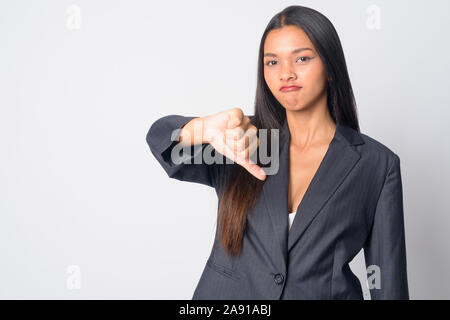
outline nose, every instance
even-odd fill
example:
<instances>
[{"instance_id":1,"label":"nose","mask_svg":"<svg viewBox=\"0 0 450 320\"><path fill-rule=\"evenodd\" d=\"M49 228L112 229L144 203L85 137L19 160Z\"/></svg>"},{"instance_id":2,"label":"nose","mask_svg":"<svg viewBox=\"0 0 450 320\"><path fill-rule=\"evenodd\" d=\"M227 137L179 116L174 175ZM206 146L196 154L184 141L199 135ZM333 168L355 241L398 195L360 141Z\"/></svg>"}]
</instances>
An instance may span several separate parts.
<instances>
[{"instance_id":1,"label":"nose","mask_svg":"<svg viewBox=\"0 0 450 320\"><path fill-rule=\"evenodd\" d=\"M282 63L281 67L280 68L280 80L285 81L289 80L290 79L295 79L296 77L296 75L292 66L290 63Z\"/></svg>"}]
</instances>

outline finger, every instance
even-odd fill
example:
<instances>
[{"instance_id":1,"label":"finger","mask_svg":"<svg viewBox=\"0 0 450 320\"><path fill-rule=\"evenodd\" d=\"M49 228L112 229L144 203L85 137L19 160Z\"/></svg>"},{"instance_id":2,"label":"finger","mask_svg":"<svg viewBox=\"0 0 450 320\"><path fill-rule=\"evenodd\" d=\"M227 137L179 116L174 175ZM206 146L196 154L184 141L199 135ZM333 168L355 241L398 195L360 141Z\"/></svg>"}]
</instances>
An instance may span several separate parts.
<instances>
[{"instance_id":1,"label":"finger","mask_svg":"<svg viewBox=\"0 0 450 320\"><path fill-rule=\"evenodd\" d=\"M243 158L248 159L252 154L256 148L258 144L258 137L251 131L246 133L246 134L242 139L237 142L239 142L237 152L241 153Z\"/></svg>"},{"instance_id":2,"label":"finger","mask_svg":"<svg viewBox=\"0 0 450 320\"><path fill-rule=\"evenodd\" d=\"M250 173L260 180L264 180L266 175L263 169L255 163L256 158L255 160L250 157L245 157L246 152L248 155L249 151L250 150L245 150L244 152L235 154L234 156L235 162L242 166Z\"/></svg>"},{"instance_id":3,"label":"finger","mask_svg":"<svg viewBox=\"0 0 450 320\"><path fill-rule=\"evenodd\" d=\"M240 139L244 136L245 132L240 126L235 127L237 128L230 129L226 129L225 132L226 139L231 140L238 140Z\"/></svg>"},{"instance_id":4,"label":"finger","mask_svg":"<svg viewBox=\"0 0 450 320\"><path fill-rule=\"evenodd\" d=\"M239 159L237 163L244 167L247 171L258 179L260 180L264 180L266 179L266 175L263 169L251 160L245 160Z\"/></svg>"},{"instance_id":5,"label":"finger","mask_svg":"<svg viewBox=\"0 0 450 320\"><path fill-rule=\"evenodd\" d=\"M245 135L249 136L252 140L255 137L257 137L257 133L258 131L256 127L252 125L250 125L247 129L245 133Z\"/></svg>"},{"instance_id":6,"label":"finger","mask_svg":"<svg viewBox=\"0 0 450 320\"><path fill-rule=\"evenodd\" d=\"M251 125L249 117L245 116L241 120L237 120L235 119L240 119L239 117L235 118L233 119L235 120L229 120L228 123L226 131L227 138L231 139L238 140L242 138L246 132L248 128L253 127L256 131L256 127ZM235 124L239 122L239 124L235 125Z\"/></svg>"},{"instance_id":7,"label":"finger","mask_svg":"<svg viewBox=\"0 0 450 320\"><path fill-rule=\"evenodd\" d=\"M258 147L259 142L257 137L251 141L247 148L246 146L245 155L246 159L250 159L257 149Z\"/></svg>"},{"instance_id":8,"label":"finger","mask_svg":"<svg viewBox=\"0 0 450 320\"><path fill-rule=\"evenodd\" d=\"M258 138L255 131L251 129L250 129L243 135L241 139L237 140L228 140L228 144L232 150L236 153L243 153L252 143L253 145L253 141L258 139Z\"/></svg>"},{"instance_id":9,"label":"finger","mask_svg":"<svg viewBox=\"0 0 450 320\"><path fill-rule=\"evenodd\" d=\"M233 109L237 111L233 111L229 113L228 112L228 117L227 128L230 129L236 128L236 127L240 125L243 119L243 116L242 111L238 111L241 109Z\"/></svg>"},{"instance_id":10,"label":"finger","mask_svg":"<svg viewBox=\"0 0 450 320\"><path fill-rule=\"evenodd\" d=\"M232 147L234 146L234 142L238 144L237 149L239 151L243 151L241 150L245 149L244 138L245 136L249 136L252 140L254 138L253 137L257 136L257 131L258 131L254 125L250 126L248 130L244 131L241 126L238 127L234 129L230 129L226 130L225 135L227 141L231 148Z\"/></svg>"},{"instance_id":11,"label":"finger","mask_svg":"<svg viewBox=\"0 0 450 320\"><path fill-rule=\"evenodd\" d=\"M236 144L235 144L233 149L238 155L244 159L245 159L246 155L246 152L250 143L250 137L246 136L245 136L240 140L236 141Z\"/></svg>"},{"instance_id":12,"label":"finger","mask_svg":"<svg viewBox=\"0 0 450 320\"><path fill-rule=\"evenodd\" d=\"M251 160L246 160L242 157L235 153L233 151L228 145L224 145L224 152L226 157L230 159L234 162L240 165L245 168L248 172L260 180L264 180L266 179L266 175L263 169Z\"/></svg>"},{"instance_id":13,"label":"finger","mask_svg":"<svg viewBox=\"0 0 450 320\"><path fill-rule=\"evenodd\" d=\"M246 132L250 130L251 130L256 134L258 131L257 127L250 123L249 122L248 128L247 126Z\"/></svg>"},{"instance_id":14,"label":"finger","mask_svg":"<svg viewBox=\"0 0 450 320\"><path fill-rule=\"evenodd\" d=\"M245 149L248 142L245 141L248 140L248 137L244 135L239 140L229 139L226 140L226 144L236 153L243 152Z\"/></svg>"},{"instance_id":15,"label":"finger","mask_svg":"<svg viewBox=\"0 0 450 320\"><path fill-rule=\"evenodd\" d=\"M250 118L248 116L244 116L243 121L242 119L241 125L240 125L243 130L246 131L249 127L251 125Z\"/></svg>"},{"instance_id":16,"label":"finger","mask_svg":"<svg viewBox=\"0 0 450 320\"><path fill-rule=\"evenodd\" d=\"M235 152L233 150L228 144L224 143L223 146L224 155L228 158L232 160L233 162L237 162L237 156Z\"/></svg>"},{"instance_id":17,"label":"finger","mask_svg":"<svg viewBox=\"0 0 450 320\"><path fill-rule=\"evenodd\" d=\"M258 140L257 131L255 127L250 127L245 133L244 135L245 139L243 138L240 140L238 141L245 141L245 145L243 142L244 148L247 148L254 143L255 140Z\"/></svg>"}]
</instances>

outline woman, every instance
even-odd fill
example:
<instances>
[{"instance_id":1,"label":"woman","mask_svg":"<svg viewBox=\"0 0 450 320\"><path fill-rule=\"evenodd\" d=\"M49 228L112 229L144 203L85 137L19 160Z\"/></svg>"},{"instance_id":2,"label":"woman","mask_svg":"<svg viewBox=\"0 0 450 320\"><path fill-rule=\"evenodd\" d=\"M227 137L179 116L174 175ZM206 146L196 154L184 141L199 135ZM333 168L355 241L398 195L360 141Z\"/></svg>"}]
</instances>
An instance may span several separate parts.
<instances>
[{"instance_id":1,"label":"woman","mask_svg":"<svg viewBox=\"0 0 450 320\"><path fill-rule=\"evenodd\" d=\"M192 299L363 299L361 284L347 265L363 247L368 273L368 283L372 299L409 299L400 164L399 156L379 142L360 132L354 98L340 41L332 24L325 16L312 9L300 6L289 6L271 19L262 37L259 50L258 77L254 116L244 116L242 110L235 108L203 117L166 116L153 123L147 135L147 141L153 154L171 178L204 184L215 188L219 199L217 231L213 247ZM275 172L267 175L261 159L253 160L262 145L259 129L279 129L279 136L268 135L270 142L266 145L271 155L278 154L279 164ZM173 162L176 147L189 147L190 153L183 154L182 160L195 159L208 149L216 156L222 154L234 162ZM279 148L273 148L273 141L279 141Z\"/></svg>"}]
</instances>

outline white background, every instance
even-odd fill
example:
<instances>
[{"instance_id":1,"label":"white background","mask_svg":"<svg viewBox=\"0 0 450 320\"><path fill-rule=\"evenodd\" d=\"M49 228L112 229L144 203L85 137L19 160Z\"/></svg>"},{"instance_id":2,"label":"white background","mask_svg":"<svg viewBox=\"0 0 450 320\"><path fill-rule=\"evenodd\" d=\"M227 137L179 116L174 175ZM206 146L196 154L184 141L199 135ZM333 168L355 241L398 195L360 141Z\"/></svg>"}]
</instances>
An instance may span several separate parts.
<instances>
[{"instance_id":1,"label":"white background","mask_svg":"<svg viewBox=\"0 0 450 320\"><path fill-rule=\"evenodd\" d=\"M214 188L170 179L152 156L145 140L150 124L164 115L202 116L234 107L241 107L246 114L253 114L258 48L263 31L272 16L292 3L309 6L325 14L335 26L341 39L357 103L361 131L383 143L400 156L403 185L410 299L448 299L450 295L449 183L450 179L449 120L450 97L448 88L449 60L449 1L422 1L266 1L3 1L0 5L0 297L6 299L190 299L211 250L214 236L217 199ZM373 4L380 10L380 29L373 29L367 23L371 15L367 10ZM366 269L361 252L350 265L362 280Z\"/></svg>"}]
</instances>

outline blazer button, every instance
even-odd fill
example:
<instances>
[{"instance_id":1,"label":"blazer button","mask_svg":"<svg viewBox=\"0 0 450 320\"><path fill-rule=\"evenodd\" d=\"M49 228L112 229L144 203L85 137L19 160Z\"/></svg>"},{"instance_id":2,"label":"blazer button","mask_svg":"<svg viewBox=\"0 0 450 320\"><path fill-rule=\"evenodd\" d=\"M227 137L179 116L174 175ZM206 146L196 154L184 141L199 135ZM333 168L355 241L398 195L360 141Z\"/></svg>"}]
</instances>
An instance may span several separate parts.
<instances>
[{"instance_id":1,"label":"blazer button","mask_svg":"<svg viewBox=\"0 0 450 320\"><path fill-rule=\"evenodd\" d=\"M274 276L274 280L276 284L282 284L284 280L284 276L283 275L278 273L279 274L275 274Z\"/></svg>"}]
</instances>

